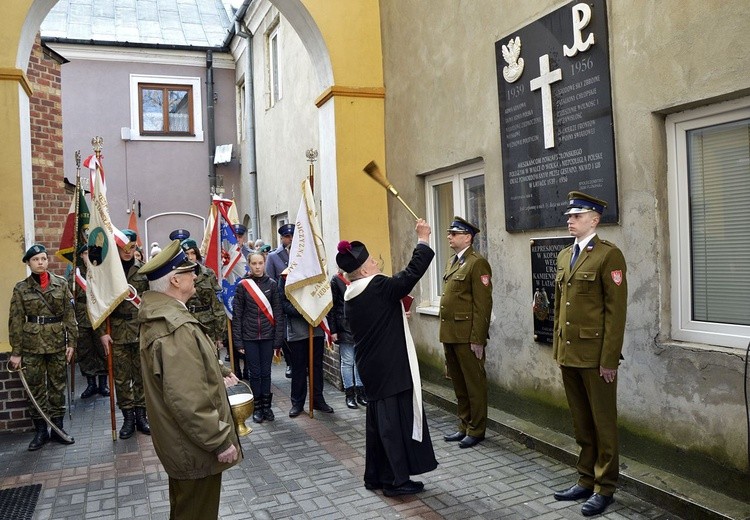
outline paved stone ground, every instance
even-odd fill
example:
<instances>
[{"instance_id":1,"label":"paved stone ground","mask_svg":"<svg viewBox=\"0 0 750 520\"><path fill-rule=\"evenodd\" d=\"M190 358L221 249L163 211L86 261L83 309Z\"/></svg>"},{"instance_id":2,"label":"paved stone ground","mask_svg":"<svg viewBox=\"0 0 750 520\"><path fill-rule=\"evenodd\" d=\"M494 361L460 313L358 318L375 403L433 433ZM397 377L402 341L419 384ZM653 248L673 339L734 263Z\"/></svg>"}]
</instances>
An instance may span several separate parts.
<instances>
[{"instance_id":1,"label":"paved stone ground","mask_svg":"<svg viewBox=\"0 0 750 520\"><path fill-rule=\"evenodd\" d=\"M220 517L225 520L260 519L456 519L581 519L580 503L558 502L551 497L554 490L565 488L575 481L575 470L492 431L476 449L459 449L455 443L444 443L441 435L454 431L455 421L450 413L427 403L426 412L439 466L435 471L416 478L425 482L425 492L415 496L391 498L364 489L362 479L364 468L364 410L350 410L345 407L343 393L326 383L325 398L337 410L333 415L316 412L313 420L306 414L290 420L289 384L280 365L273 370L275 422L257 425L248 420L254 432L241 439L246 460L240 465L224 473ZM108 399L98 397L83 401L76 397L72 422L66 418L66 430L77 439L74 445L49 444L37 452L26 451L32 434L5 434L0 437L0 489L37 483L43 485L34 518L60 520L169 519L168 479L155 454L150 438L139 433L130 439L111 441ZM676 519L674 515L621 491L616 494L616 501L600 519ZM78 378L77 396L83 389L82 378ZM122 420L118 412L118 431Z\"/></svg>"}]
</instances>

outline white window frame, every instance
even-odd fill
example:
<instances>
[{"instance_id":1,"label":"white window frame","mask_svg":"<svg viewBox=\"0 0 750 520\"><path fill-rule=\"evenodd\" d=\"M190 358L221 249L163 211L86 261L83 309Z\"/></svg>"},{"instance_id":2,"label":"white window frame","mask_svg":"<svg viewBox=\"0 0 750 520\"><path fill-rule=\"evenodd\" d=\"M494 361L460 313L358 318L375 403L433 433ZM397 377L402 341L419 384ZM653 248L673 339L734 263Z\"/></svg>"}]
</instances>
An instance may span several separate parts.
<instances>
[{"instance_id":1,"label":"white window frame","mask_svg":"<svg viewBox=\"0 0 750 520\"><path fill-rule=\"evenodd\" d=\"M485 198L486 196L486 178L483 160L466 165L463 165L433 174L429 174L425 178L426 209L428 221L434 217L436 209L433 194L433 188L438 185L452 183L453 200L453 215L466 215L464 181L469 178L482 177L485 182ZM445 265L437 265L437 262L431 262L427 275L423 280L427 280L426 287L427 293L423 295L424 302L418 307L417 312L432 315L439 315L440 300L442 292L442 286L438 281L438 274L443 272ZM433 229L430 239L430 245L436 252L438 247L445 247L447 233L445 229Z\"/></svg>"},{"instance_id":2,"label":"white window frame","mask_svg":"<svg viewBox=\"0 0 750 520\"><path fill-rule=\"evenodd\" d=\"M237 91L236 106L238 107L237 114L237 132L238 140L240 143L244 142L246 138L245 131L245 122L247 117L246 108L247 95L246 88L246 83L244 78L237 84Z\"/></svg>"},{"instance_id":3,"label":"white window frame","mask_svg":"<svg viewBox=\"0 0 750 520\"><path fill-rule=\"evenodd\" d=\"M268 31L266 39L268 71L268 95L269 93L268 107L272 109L282 98L282 84L281 49L281 23L277 20L274 26ZM276 55L274 60L274 55L272 51L274 43L275 42ZM273 82L275 77L276 83Z\"/></svg>"},{"instance_id":4,"label":"white window frame","mask_svg":"<svg viewBox=\"0 0 750 520\"><path fill-rule=\"evenodd\" d=\"M739 100L713 105L670 115L666 119L666 125L668 160L668 180L671 272L671 301L672 305L671 328L672 339L735 348L746 348L750 334L750 326L696 321L692 320L691 256L689 195L688 176L687 134L690 130L723 124L750 118L750 97Z\"/></svg>"},{"instance_id":5,"label":"white window frame","mask_svg":"<svg viewBox=\"0 0 750 520\"><path fill-rule=\"evenodd\" d=\"M139 141L203 142L202 112L203 102L202 104L201 78L194 77L149 75L130 74L130 141ZM192 86L194 135L189 136L167 135L140 135L140 101L139 84L156 84L186 86Z\"/></svg>"}]
</instances>

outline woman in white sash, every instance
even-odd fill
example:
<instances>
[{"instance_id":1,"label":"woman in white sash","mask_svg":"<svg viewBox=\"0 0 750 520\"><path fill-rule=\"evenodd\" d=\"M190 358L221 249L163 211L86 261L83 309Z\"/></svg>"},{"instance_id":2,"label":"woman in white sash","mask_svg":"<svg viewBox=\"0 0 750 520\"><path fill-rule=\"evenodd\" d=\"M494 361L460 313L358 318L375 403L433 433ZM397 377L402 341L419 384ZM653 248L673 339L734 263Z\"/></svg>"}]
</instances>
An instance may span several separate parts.
<instances>
[{"instance_id":1,"label":"woman in white sash","mask_svg":"<svg viewBox=\"0 0 750 520\"><path fill-rule=\"evenodd\" d=\"M234 345L244 347L245 363L248 368L250 384L254 395L255 405L253 416L253 422L273 421L275 417L271 409L272 395L270 390L271 382L271 366L274 349L280 349L284 337L285 325L280 296L276 282L265 274L265 256L259 253L252 253L248 258L250 272L237 286L233 303L232 334Z\"/></svg>"}]
</instances>

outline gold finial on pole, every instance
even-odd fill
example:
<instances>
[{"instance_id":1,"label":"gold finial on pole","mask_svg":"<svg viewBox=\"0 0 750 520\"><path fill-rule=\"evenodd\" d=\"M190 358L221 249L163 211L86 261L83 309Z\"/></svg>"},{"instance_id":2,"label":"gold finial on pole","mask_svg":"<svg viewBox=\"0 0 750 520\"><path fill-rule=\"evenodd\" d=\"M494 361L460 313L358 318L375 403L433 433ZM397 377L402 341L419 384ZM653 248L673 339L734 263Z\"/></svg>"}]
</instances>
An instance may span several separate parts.
<instances>
[{"instance_id":1,"label":"gold finial on pole","mask_svg":"<svg viewBox=\"0 0 750 520\"><path fill-rule=\"evenodd\" d=\"M318 157L318 150L311 148L306 151L305 154L307 159L310 163L309 170L309 178L311 189L314 193L314 164Z\"/></svg>"}]
</instances>

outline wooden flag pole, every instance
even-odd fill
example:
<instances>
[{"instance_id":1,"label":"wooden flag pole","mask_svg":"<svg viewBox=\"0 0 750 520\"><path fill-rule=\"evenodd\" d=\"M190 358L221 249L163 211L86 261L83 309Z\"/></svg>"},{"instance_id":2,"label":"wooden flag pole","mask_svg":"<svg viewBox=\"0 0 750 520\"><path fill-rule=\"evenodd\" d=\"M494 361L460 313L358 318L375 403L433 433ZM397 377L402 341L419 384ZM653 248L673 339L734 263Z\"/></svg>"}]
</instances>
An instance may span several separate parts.
<instances>
[{"instance_id":1,"label":"wooden flag pole","mask_svg":"<svg viewBox=\"0 0 750 520\"><path fill-rule=\"evenodd\" d=\"M312 324L308 323L309 340L308 349L308 355L309 359L308 363L309 385L309 415L312 419L314 416L314 372L313 368L314 364L314 337L313 339L314 331ZM314 163L319 155L316 149L308 149L306 152L306 157L310 164L309 169L308 177L310 185L311 191L314 195Z\"/></svg>"}]
</instances>

